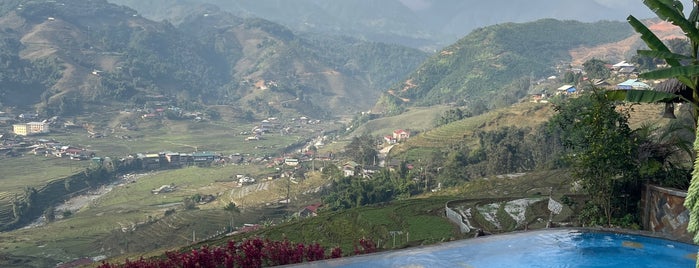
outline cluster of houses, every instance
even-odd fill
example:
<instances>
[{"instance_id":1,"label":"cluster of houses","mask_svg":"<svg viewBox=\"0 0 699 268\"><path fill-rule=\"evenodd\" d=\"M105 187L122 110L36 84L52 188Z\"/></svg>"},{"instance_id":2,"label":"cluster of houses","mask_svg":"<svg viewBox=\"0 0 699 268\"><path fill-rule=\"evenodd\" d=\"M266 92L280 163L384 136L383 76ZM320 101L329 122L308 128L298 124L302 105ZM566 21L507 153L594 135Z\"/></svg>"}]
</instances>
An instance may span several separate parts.
<instances>
[{"instance_id":1,"label":"cluster of houses","mask_svg":"<svg viewBox=\"0 0 699 268\"><path fill-rule=\"evenodd\" d=\"M582 79L599 88L610 89L634 90L651 89L652 87L638 78L638 72L636 67L632 64L624 61L614 64L605 64L613 77L625 79L623 82L614 84L605 79L591 79L589 80L585 77ZM569 95L578 93L579 89L574 85L568 84L564 84L555 89L555 92L547 94L548 93L540 93L532 94L530 98L531 102L547 102L547 98L553 95ZM580 74L584 74L582 69L578 68L570 68L565 71ZM557 77L552 75L545 80L555 81ZM537 82L542 83L544 79Z\"/></svg>"},{"instance_id":2,"label":"cluster of houses","mask_svg":"<svg viewBox=\"0 0 699 268\"><path fill-rule=\"evenodd\" d=\"M349 161L344 163L341 167L342 172L344 177L356 176L360 176L360 175L364 178L370 178L372 174L374 174L380 170L380 167L372 165L361 165L358 163L353 161Z\"/></svg>"},{"instance_id":3,"label":"cluster of houses","mask_svg":"<svg viewBox=\"0 0 699 268\"><path fill-rule=\"evenodd\" d=\"M252 141L259 140L263 139L263 135L269 133L278 132L282 135L286 135L290 134L294 132L293 126L299 128L303 125L316 125L321 123L321 121L317 119L310 119L306 116L302 116L298 118L290 118L290 125L282 124L278 118L272 117L265 119L261 121L256 125L252 128L251 132L241 132L240 135L246 135L245 140L248 141Z\"/></svg>"},{"instance_id":4,"label":"cluster of houses","mask_svg":"<svg viewBox=\"0 0 699 268\"><path fill-rule=\"evenodd\" d=\"M145 97L145 101L144 108L137 108L129 110L125 110L126 113L139 113L141 118L146 120L163 118L168 113L170 115L180 119L199 121L204 120L205 115L203 112L195 111L187 111L177 106L173 106L173 102L163 95L150 95Z\"/></svg>"},{"instance_id":5,"label":"cluster of houses","mask_svg":"<svg viewBox=\"0 0 699 268\"><path fill-rule=\"evenodd\" d=\"M3 139L0 148L0 152L11 153L19 153L28 152L36 155L53 156L61 158L66 157L75 160L86 160L94 156L94 152L88 151L87 149L69 145L66 145L52 140L42 139L35 139L37 140L18 138L16 139Z\"/></svg>"}]
</instances>

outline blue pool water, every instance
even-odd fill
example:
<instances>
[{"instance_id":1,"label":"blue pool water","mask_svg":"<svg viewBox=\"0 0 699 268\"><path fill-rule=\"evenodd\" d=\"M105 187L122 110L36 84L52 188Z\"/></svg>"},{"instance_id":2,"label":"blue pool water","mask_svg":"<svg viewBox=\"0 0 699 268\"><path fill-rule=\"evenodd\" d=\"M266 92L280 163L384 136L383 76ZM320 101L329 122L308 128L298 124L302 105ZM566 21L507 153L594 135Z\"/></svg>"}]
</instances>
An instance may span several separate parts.
<instances>
[{"instance_id":1,"label":"blue pool water","mask_svg":"<svg viewBox=\"0 0 699 268\"><path fill-rule=\"evenodd\" d=\"M505 267L509 268L524 267L657 267L668 268L695 267L697 246L668 240L636 235L588 231L564 229L525 232L489 236L446 243L438 245L409 249L303 264L310 267L476 267Z\"/></svg>"}]
</instances>

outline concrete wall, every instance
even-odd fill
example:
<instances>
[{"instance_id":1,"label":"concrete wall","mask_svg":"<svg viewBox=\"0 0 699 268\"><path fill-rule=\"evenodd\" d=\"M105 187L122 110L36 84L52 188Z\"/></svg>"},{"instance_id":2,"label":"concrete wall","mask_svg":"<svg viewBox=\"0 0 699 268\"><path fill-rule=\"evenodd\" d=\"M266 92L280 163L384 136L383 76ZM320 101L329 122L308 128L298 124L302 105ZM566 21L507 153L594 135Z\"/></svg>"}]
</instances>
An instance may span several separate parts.
<instances>
[{"instance_id":1,"label":"concrete wall","mask_svg":"<svg viewBox=\"0 0 699 268\"><path fill-rule=\"evenodd\" d=\"M641 201L643 209L642 215L642 219L644 230L675 238L681 241L688 242L692 242L692 235L687 232L687 228L689 220L689 212L684 206L684 201L687 194L685 191L651 185L647 185Z\"/></svg>"}]
</instances>

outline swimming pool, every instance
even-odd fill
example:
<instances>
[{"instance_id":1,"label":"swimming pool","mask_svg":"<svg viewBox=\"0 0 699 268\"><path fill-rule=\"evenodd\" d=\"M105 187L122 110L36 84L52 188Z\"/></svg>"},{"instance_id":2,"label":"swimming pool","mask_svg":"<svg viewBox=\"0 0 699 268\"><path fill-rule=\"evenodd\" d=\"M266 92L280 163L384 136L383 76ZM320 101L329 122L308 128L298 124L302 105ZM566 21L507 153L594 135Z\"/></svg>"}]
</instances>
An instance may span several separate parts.
<instances>
[{"instance_id":1,"label":"swimming pool","mask_svg":"<svg viewBox=\"0 0 699 268\"><path fill-rule=\"evenodd\" d=\"M632 267L695 267L697 246L668 240L644 236L594 231L584 231L573 229L550 229L489 236L445 243L439 245L422 247L304 264L309 267L483 267Z\"/></svg>"}]
</instances>

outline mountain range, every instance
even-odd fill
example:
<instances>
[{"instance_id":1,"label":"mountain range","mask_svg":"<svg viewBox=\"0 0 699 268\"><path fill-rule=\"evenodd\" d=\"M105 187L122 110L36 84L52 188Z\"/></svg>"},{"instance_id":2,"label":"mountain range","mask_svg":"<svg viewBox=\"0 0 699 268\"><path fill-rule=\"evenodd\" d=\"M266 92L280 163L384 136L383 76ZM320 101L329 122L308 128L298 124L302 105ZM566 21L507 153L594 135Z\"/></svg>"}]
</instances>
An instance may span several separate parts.
<instances>
[{"instance_id":1,"label":"mountain range","mask_svg":"<svg viewBox=\"0 0 699 268\"><path fill-rule=\"evenodd\" d=\"M104 113L145 106L149 101L166 99L171 106L201 109L214 105L229 106L236 118L251 120L291 113L324 118L351 114L372 109L382 112L397 110L404 106L462 102L501 107L517 101L527 92L533 80L556 74L558 65L596 56L609 60L626 60L641 45L626 22L603 21L591 23L568 20L544 19L523 23L502 23L476 29L464 37L430 54L414 47L370 41L387 31L402 40L422 40L433 46L439 42L431 33L442 35L445 23L420 23L418 17L434 17L432 12L444 12L443 21L453 14L483 10L481 6L444 11L446 2L459 7L459 1L351 1L335 2L309 0L289 1L204 1L192 6L188 0L129 2L141 11L100 0L82 1L47 1L13 0L0 3L0 23L3 33L0 39L0 63L6 68L0 69L0 104L3 108L33 111L45 116L86 114L96 110ZM252 15L279 12L287 12L286 19L306 17L306 25L324 25L311 31L306 28L293 28ZM545 1L533 1L529 7L555 8L558 4L547 6ZM611 56L594 52L604 46L615 48ZM343 25L343 19L357 22L349 29L335 25ZM158 14L169 19L156 21L150 19ZM387 14L386 24L374 19ZM358 12L364 15L351 19L350 15ZM496 9L498 1L491 1L492 9ZM301 16L299 12L316 12ZM422 32L431 34L417 38ZM140 12L150 12L148 18ZM356 26L364 21L366 27Z\"/></svg>"},{"instance_id":2,"label":"mountain range","mask_svg":"<svg viewBox=\"0 0 699 268\"><path fill-rule=\"evenodd\" d=\"M259 17L279 23L300 32L310 32L326 34L342 34L366 40L400 44L433 52L453 43L477 28L508 22L527 22L545 18L591 22L606 20L622 21L630 14L642 18L655 17L641 2L626 0L557 0L512 1L504 0L481 1L465 0L356 0L352 1L336 0L260 0L256 1L236 0L179 0L175 1L163 0L144 1L132 0L111 0L110 2L126 5L137 10L146 17L156 20L170 20L176 25L181 13L192 7L203 3L216 5L224 10L242 17ZM686 6L690 6L692 2L684 1Z\"/></svg>"},{"instance_id":3,"label":"mountain range","mask_svg":"<svg viewBox=\"0 0 699 268\"><path fill-rule=\"evenodd\" d=\"M278 24L258 18L241 18L208 6L187 10L177 27L167 22L155 22L142 17L135 10L101 1L83 1L70 0L59 2L18 1L12 9L5 2L0 20L4 32L0 49L4 67L0 72L0 102L5 106L35 109L45 116L78 114L100 106L138 106L155 96L164 96L180 107L219 104L235 106L241 114L253 113L256 117L275 116L282 110L288 109L320 117L353 112L371 107L382 90L414 69L428 56L425 52L401 46L362 41L348 37L328 38L316 35L301 36Z\"/></svg>"}]
</instances>

